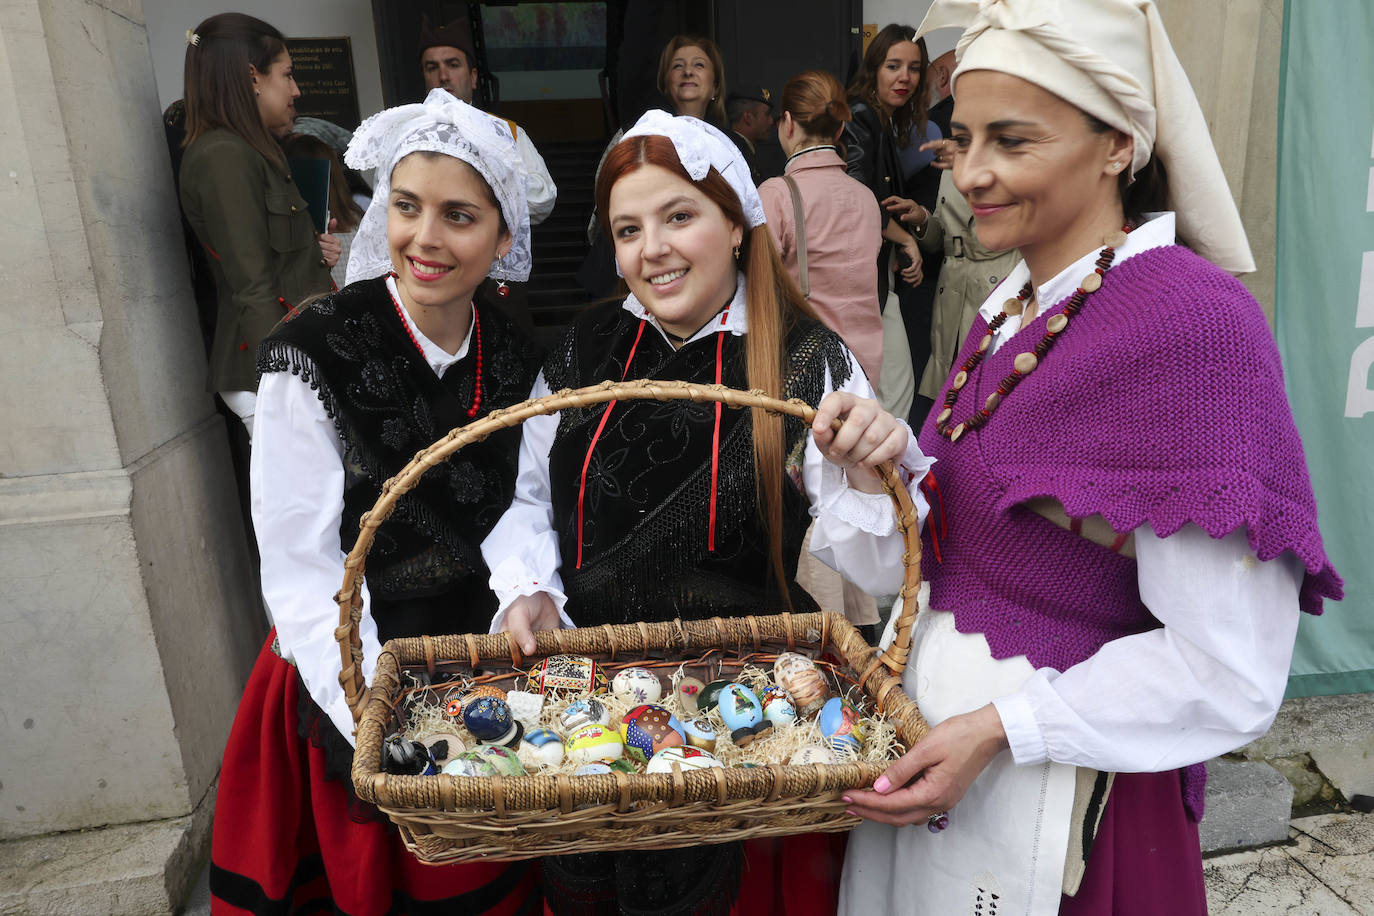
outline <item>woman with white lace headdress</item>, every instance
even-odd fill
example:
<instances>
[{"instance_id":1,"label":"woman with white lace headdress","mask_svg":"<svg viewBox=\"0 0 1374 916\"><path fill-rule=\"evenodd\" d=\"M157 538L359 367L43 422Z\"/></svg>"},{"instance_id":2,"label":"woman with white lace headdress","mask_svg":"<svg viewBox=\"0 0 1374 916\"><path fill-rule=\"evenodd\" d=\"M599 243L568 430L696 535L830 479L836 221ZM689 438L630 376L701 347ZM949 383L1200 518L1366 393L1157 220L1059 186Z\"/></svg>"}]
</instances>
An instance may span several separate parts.
<instances>
[{"instance_id":1,"label":"woman with white lace headdress","mask_svg":"<svg viewBox=\"0 0 1374 916\"><path fill-rule=\"evenodd\" d=\"M852 811L870 820L852 833L843 880L843 913L1199 915L1207 910L1198 832L1208 760L1263 735L1282 701L1299 616L1342 594L1342 583L1324 553L1303 451L1287 400L1278 352L1259 306L1231 273L1255 269L1246 237L1199 106L1151 0L936 0L921 30L961 25L951 124L954 184L969 202L982 246L1023 257L983 304L920 437L934 458L943 511L926 527L923 566L930 601L918 613L904 686L934 728L867 790L848 793Z\"/></svg>"},{"instance_id":2,"label":"woman with white lace headdress","mask_svg":"<svg viewBox=\"0 0 1374 916\"><path fill-rule=\"evenodd\" d=\"M358 128L345 158L353 168L377 168L378 186L353 242L347 287L296 312L267 338L258 352L259 386L251 471L253 515L262 555L262 591L276 625L245 690L225 754L215 819L210 883L215 913L337 912L370 916L427 906L449 912L505 914L524 911L538 895L537 868L527 863L420 866L383 816L350 793L353 717L340 687L334 599L363 514L373 506L384 482L449 429L526 399L537 370L537 352L499 310L473 297L483 279L524 281L530 269L530 232L525 176L506 125L437 89L420 103L382 111ZM399 501L369 553L360 628L364 676L371 680L382 641L397 637L481 630L496 609L479 546L508 504L514 488L520 431L502 431L433 469Z\"/></svg>"}]
</instances>

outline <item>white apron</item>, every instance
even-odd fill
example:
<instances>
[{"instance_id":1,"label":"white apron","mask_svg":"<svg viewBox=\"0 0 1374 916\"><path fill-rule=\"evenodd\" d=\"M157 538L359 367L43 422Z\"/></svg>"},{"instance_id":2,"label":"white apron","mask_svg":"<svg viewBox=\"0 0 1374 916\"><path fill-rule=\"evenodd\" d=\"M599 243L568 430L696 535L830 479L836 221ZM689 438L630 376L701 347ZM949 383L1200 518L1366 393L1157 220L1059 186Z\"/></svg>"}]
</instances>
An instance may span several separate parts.
<instances>
[{"instance_id":1,"label":"white apron","mask_svg":"<svg viewBox=\"0 0 1374 916\"><path fill-rule=\"evenodd\" d=\"M1048 762L1033 766L1015 767L1008 749L993 759L949 816L949 828L933 835L923 823L899 829L867 821L851 833L843 872L839 912L861 916L876 914L911 914L993 916L1058 913L1062 890L1076 780L1076 767ZM995 698L1017 691L1035 671L1024 656L994 660L983 635L958 633L952 614L928 608L928 585L921 586L921 609L914 627L912 658L902 684L932 727L951 716L976 710ZM890 644L901 603L894 610L881 644Z\"/></svg>"}]
</instances>

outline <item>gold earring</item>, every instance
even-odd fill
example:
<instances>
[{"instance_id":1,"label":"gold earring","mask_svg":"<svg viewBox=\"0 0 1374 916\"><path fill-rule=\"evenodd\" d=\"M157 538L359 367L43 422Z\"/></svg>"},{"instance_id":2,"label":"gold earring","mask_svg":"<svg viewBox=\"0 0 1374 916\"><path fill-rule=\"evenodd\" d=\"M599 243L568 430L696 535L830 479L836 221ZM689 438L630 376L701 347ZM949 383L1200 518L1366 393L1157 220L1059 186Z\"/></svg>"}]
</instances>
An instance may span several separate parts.
<instances>
[{"instance_id":1,"label":"gold earring","mask_svg":"<svg viewBox=\"0 0 1374 916\"><path fill-rule=\"evenodd\" d=\"M733 249L733 254L736 261L738 261L740 257L740 245L735 245Z\"/></svg>"}]
</instances>

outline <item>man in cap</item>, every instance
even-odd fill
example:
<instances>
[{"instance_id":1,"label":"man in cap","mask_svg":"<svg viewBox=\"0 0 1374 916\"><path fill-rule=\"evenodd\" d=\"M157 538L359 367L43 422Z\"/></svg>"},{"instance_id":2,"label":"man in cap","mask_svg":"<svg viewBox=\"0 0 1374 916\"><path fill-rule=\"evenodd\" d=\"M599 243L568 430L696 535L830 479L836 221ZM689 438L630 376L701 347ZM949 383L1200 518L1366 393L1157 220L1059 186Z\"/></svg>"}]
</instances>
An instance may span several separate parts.
<instances>
[{"instance_id":1,"label":"man in cap","mask_svg":"<svg viewBox=\"0 0 1374 916\"><path fill-rule=\"evenodd\" d=\"M478 80L478 68L470 22L465 18L459 18L445 25L433 28L425 21L420 34L420 59L427 91L442 87L455 97L471 105ZM525 132L512 121L508 121L522 162L530 174L528 199L531 222L537 224L543 221L553 209L556 199L557 189L540 154Z\"/></svg>"},{"instance_id":2,"label":"man in cap","mask_svg":"<svg viewBox=\"0 0 1374 916\"><path fill-rule=\"evenodd\" d=\"M756 144L767 139L776 122L771 101L771 93L767 88L751 86L740 91L729 94L726 101L726 114L730 124L730 136L740 150L750 169L751 177L756 185L760 184L767 176L762 173Z\"/></svg>"}]
</instances>

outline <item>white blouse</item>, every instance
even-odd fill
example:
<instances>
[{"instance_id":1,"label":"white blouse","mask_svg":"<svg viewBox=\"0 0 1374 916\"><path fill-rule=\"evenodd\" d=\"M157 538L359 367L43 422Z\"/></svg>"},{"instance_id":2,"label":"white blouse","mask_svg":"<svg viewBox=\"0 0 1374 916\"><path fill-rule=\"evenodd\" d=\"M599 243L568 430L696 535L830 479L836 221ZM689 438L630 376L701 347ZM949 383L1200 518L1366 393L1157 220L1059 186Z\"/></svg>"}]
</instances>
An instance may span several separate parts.
<instances>
[{"instance_id":1,"label":"white blouse","mask_svg":"<svg viewBox=\"0 0 1374 916\"><path fill-rule=\"evenodd\" d=\"M343 582L345 557L339 534L343 510L344 479L342 442L318 395L303 379L289 372L265 373L260 380L250 462L251 509L261 557L262 592L270 620L274 622L282 656L295 663L311 697L351 743L354 722L338 680L341 669L340 653L333 632L338 623L338 607L333 598ZM456 354L450 354L424 336L407 313L403 316L429 365L439 377L466 355L472 329ZM365 582L362 586L363 611L359 629L363 647L363 676L371 683L380 649L375 622L371 619L369 594ZM391 277L386 284L395 301L401 301Z\"/></svg>"},{"instance_id":2,"label":"white blouse","mask_svg":"<svg viewBox=\"0 0 1374 916\"><path fill-rule=\"evenodd\" d=\"M1107 771L1130 772L1160 771L1198 762L1232 750L1266 733L1284 694L1299 617L1298 593L1305 570L1292 552L1262 563L1251 552L1243 528L1217 540L1190 523L1171 537L1161 539L1146 525L1134 531L1141 599L1163 628L1110 641L1089 658L1061 673L1041 668L1020 691L995 700L1016 764L1033 764L1048 760ZM1115 267L1136 254L1175 242L1175 214L1162 212L1131 232L1116 255ZM1042 310L1051 308L1071 294L1099 257L1096 248L1035 291ZM991 294L979 312L989 322L1030 278L1023 261ZM994 338L992 352L1013 338L1021 326L1021 316L1010 316Z\"/></svg>"},{"instance_id":3,"label":"white blouse","mask_svg":"<svg viewBox=\"0 0 1374 916\"><path fill-rule=\"evenodd\" d=\"M558 424L558 414L532 418L524 424L515 496L512 504L482 545L482 553L492 571L491 585L501 607L491 623L491 633L500 631L507 608L518 597L544 591L555 601L565 628L577 625L563 610L566 600L559 574L560 559L557 537L553 526L548 459ZM810 547L814 556L873 594L895 594L901 586L903 545L897 531L891 501L885 494L868 494L848 487L843 470L825 461L809 434L801 474L815 524ZM900 466L921 520L928 510L918 485L934 461L920 453L913 433ZM851 377L836 389L827 369L824 393L840 389L864 398L874 398L871 386L852 354L845 350ZM742 276L722 325L729 333L740 337L748 328ZM622 307L663 334L662 329L631 293ZM692 341L718 332L722 323L713 321L693 335ZM535 382L532 398L550 393L542 373Z\"/></svg>"}]
</instances>

